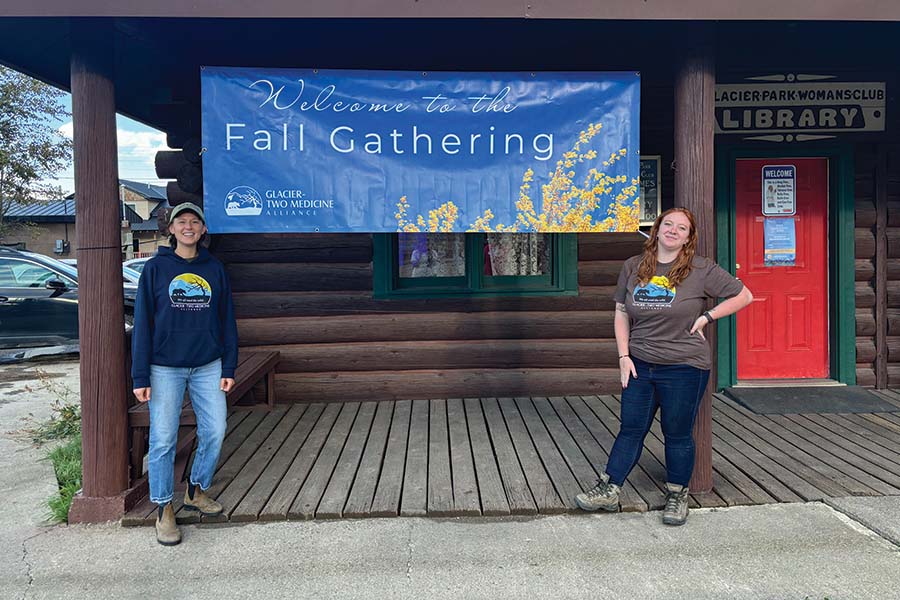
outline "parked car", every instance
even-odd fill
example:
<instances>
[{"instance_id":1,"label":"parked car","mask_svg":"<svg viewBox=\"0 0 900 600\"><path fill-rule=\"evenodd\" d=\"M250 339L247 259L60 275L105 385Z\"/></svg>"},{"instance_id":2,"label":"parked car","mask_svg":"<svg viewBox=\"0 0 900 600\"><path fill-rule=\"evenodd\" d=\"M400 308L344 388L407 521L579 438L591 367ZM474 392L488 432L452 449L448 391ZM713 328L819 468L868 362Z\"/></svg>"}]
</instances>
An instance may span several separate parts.
<instances>
[{"instance_id":1,"label":"parked car","mask_svg":"<svg viewBox=\"0 0 900 600\"><path fill-rule=\"evenodd\" d=\"M133 269L127 266L123 263L123 284L129 284L138 285L140 277L140 272ZM77 259L57 259L63 263L75 267L77 270Z\"/></svg>"},{"instance_id":2,"label":"parked car","mask_svg":"<svg viewBox=\"0 0 900 600\"><path fill-rule=\"evenodd\" d=\"M140 273L141 273L146 263L152 257L145 257L141 258L137 258L128 260L124 262L124 266L128 267Z\"/></svg>"},{"instance_id":3,"label":"parked car","mask_svg":"<svg viewBox=\"0 0 900 600\"><path fill-rule=\"evenodd\" d=\"M141 272L132 268L128 267L123 264L123 276L126 283L130 283L136 286L139 282L141 276Z\"/></svg>"},{"instance_id":4,"label":"parked car","mask_svg":"<svg viewBox=\"0 0 900 600\"><path fill-rule=\"evenodd\" d=\"M0 348L11 348L60 345L72 343L78 339L78 273L74 267L43 255L0 247ZM126 331L133 322L134 303L138 287L133 284L123 284Z\"/></svg>"}]
</instances>

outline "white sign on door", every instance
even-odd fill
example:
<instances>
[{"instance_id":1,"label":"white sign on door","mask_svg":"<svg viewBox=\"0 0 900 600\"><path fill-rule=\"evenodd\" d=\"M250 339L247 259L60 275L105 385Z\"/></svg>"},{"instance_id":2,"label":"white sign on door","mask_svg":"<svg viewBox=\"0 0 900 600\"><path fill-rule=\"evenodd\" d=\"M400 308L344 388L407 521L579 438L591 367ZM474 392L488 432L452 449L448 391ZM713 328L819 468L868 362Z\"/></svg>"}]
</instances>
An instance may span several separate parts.
<instances>
[{"instance_id":1,"label":"white sign on door","mask_svg":"<svg viewBox=\"0 0 900 600\"><path fill-rule=\"evenodd\" d=\"M762 171L762 215L767 216L789 216L796 214L796 167L792 165L764 165Z\"/></svg>"}]
</instances>

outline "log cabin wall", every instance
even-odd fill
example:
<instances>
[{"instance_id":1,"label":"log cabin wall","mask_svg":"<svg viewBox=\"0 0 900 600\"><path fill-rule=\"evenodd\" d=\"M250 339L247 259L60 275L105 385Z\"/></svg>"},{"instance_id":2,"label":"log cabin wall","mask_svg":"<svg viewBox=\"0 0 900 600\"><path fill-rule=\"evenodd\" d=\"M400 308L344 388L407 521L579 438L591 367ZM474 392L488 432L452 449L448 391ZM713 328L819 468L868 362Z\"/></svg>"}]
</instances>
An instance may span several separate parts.
<instances>
[{"instance_id":1,"label":"log cabin wall","mask_svg":"<svg viewBox=\"0 0 900 600\"><path fill-rule=\"evenodd\" d=\"M610 393L619 391L617 356L613 331L613 292L623 260L640 252L644 238L639 234L578 234L578 296L405 299L373 299L373 237L368 234L232 234L211 236L210 251L225 263L232 284L241 348L279 350L282 356L276 377L276 392L280 402L335 402L361 400ZM179 152L160 152L156 158L159 177L171 176L171 165L184 163ZM180 182L168 185L172 205L189 200L202 205L201 196L179 188ZM663 207L671 206L671 170L663 167ZM658 152L663 165L671 163L671 156Z\"/></svg>"},{"instance_id":2,"label":"log cabin wall","mask_svg":"<svg viewBox=\"0 0 900 600\"><path fill-rule=\"evenodd\" d=\"M241 347L277 349L283 355L275 381L280 402L332 402L364 400L604 393L617 389L618 371L612 325L614 288L622 260L640 251L643 238L638 234L580 234L579 239L579 296L558 297L514 297L375 300L372 296L372 236L363 234L258 234L215 236L211 250L225 263L232 283Z\"/></svg>"},{"instance_id":3,"label":"log cabin wall","mask_svg":"<svg viewBox=\"0 0 900 600\"><path fill-rule=\"evenodd\" d=\"M867 144L857 146L855 154L856 182L855 235L856 257L855 267L857 384L882 388L900 384L900 149L894 144Z\"/></svg>"},{"instance_id":4,"label":"log cabin wall","mask_svg":"<svg viewBox=\"0 0 900 600\"><path fill-rule=\"evenodd\" d=\"M874 363L876 354L875 347L875 271L874 265L875 251L875 226L876 218L874 186L875 182L874 169L876 158L874 145L858 149L855 155L855 293L856 315L856 364L857 382L861 385L875 385Z\"/></svg>"}]
</instances>

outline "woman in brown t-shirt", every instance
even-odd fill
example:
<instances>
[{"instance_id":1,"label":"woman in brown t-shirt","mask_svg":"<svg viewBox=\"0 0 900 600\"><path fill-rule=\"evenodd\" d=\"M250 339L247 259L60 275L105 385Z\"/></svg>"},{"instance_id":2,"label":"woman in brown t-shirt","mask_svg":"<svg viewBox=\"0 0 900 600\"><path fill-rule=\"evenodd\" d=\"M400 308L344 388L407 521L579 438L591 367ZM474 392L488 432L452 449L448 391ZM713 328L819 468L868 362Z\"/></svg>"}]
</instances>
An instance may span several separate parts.
<instances>
[{"instance_id":1,"label":"woman in brown t-shirt","mask_svg":"<svg viewBox=\"0 0 900 600\"><path fill-rule=\"evenodd\" d=\"M602 477L594 488L576 496L576 502L584 510L619 510L618 491L641 455L644 440L659 406L665 442L667 499L662 522L679 526L686 521L688 512L687 495L694 464L693 424L709 377L710 349L703 333L704 326L716 319L730 315L750 304L752 295L743 284L707 258L695 256L697 233L693 215L685 208L673 208L656 218L642 255L628 259L622 269L615 294L616 310L614 323L622 387L621 427ZM705 311L707 298L727 298L712 309Z\"/></svg>"}]
</instances>

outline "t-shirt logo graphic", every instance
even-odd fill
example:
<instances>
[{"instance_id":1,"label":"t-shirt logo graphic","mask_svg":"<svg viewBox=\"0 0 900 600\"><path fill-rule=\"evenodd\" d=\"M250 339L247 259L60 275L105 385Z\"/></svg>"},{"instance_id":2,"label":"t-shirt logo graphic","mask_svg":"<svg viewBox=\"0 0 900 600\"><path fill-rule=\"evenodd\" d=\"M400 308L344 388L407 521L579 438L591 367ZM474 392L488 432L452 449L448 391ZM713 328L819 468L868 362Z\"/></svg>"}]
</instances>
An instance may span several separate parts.
<instances>
[{"instance_id":1,"label":"t-shirt logo graphic","mask_svg":"<svg viewBox=\"0 0 900 600\"><path fill-rule=\"evenodd\" d=\"M173 306L180 307L204 307L208 306L211 299L212 291L211 287L205 279L198 275L190 273L185 273L175 277L170 283L168 290L169 296Z\"/></svg>"},{"instance_id":2,"label":"t-shirt logo graphic","mask_svg":"<svg viewBox=\"0 0 900 600\"><path fill-rule=\"evenodd\" d=\"M652 306L657 307L663 305L671 305L675 298L676 290L666 276L654 276L648 283L642 286L636 286L634 290L632 299L635 306Z\"/></svg>"}]
</instances>

